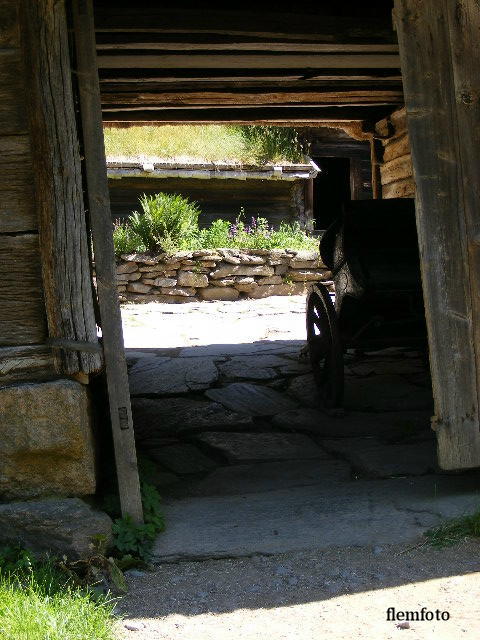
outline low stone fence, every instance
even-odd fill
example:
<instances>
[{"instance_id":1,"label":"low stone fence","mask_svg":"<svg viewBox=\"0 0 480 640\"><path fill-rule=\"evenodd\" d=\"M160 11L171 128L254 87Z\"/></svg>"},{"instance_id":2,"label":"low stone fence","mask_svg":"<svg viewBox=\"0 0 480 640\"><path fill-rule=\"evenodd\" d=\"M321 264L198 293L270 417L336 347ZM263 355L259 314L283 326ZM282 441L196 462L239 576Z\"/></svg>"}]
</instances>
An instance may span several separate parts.
<instances>
[{"instance_id":1,"label":"low stone fence","mask_svg":"<svg viewBox=\"0 0 480 640\"><path fill-rule=\"evenodd\" d=\"M190 252L182 251L168 256L164 254L155 256L144 254L122 255L117 261L117 286L121 301L136 302L165 302L178 303L199 300L236 300L242 298L260 298L279 295L291 295L305 293L309 285L318 281L330 282L331 274L322 263L318 252L314 251L282 249L210 249Z\"/></svg>"}]
</instances>

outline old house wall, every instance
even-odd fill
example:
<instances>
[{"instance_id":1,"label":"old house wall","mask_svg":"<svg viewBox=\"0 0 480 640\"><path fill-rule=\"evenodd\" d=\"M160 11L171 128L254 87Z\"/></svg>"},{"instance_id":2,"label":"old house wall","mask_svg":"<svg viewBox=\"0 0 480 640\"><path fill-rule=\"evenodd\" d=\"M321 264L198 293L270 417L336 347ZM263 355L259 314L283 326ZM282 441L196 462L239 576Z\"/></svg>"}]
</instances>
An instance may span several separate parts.
<instances>
[{"instance_id":1,"label":"old house wall","mask_svg":"<svg viewBox=\"0 0 480 640\"><path fill-rule=\"evenodd\" d=\"M26 75L31 44L24 36L23 9L36 6L14 0L1 0L0 7L0 273L0 421L2 428L2 445L0 453L0 500L31 498L45 495L76 496L91 494L95 491L94 457L90 417L90 400L87 386L63 374L54 352L48 343L51 333L46 304L46 279L53 265L46 265L42 249L45 245L40 228L40 198L34 176L38 166L34 156L33 125L27 97L34 90ZM46 7L47 15L54 15L57 28L66 30L62 4ZM82 294L74 288L70 292L74 296Z\"/></svg>"},{"instance_id":2,"label":"old house wall","mask_svg":"<svg viewBox=\"0 0 480 640\"><path fill-rule=\"evenodd\" d=\"M109 179L109 187L112 215L115 220L125 218L135 210L139 209L138 199L143 193L152 194L163 192L171 194L179 194L198 203L202 213L199 219L200 226L207 226L214 220L220 218L234 222L243 207L247 219L259 216L267 218L272 225L278 226L282 221L291 222L298 220L302 221L305 207L304 200L304 179L295 181L250 179L246 180L232 179L158 178L131 177L131 178Z\"/></svg>"},{"instance_id":3,"label":"old house wall","mask_svg":"<svg viewBox=\"0 0 480 640\"><path fill-rule=\"evenodd\" d=\"M388 117L378 122L375 128L376 134L382 137L383 157L380 167L382 194L383 199L394 198L410 198L415 196L415 187L411 157L410 145L407 127L406 112L405 107L395 111Z\"/></svg>"}]
</instances>

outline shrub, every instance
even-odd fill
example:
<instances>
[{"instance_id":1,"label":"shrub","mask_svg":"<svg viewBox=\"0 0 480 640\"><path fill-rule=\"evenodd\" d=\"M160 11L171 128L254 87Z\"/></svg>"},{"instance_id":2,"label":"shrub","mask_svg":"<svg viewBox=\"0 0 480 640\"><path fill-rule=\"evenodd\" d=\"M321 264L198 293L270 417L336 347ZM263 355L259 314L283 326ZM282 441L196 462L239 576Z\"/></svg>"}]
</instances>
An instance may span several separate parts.
<instances>
[{"instance_id":1,"label":"shrub","mask_svg":"<svg viewBox=\"0 0 480 640\"><path fill-rule=\"evenodd\" d=\"M156 252L160 251L166 247L170 250L172 246L179 246L195 236L198 231L198 218L200 211L196 204L181 196L159 193L149 196L145 194L139 199L142 207L142 213L134 212L129 218L128 222L133 232L141 241L147 251Z\"/></svg>"},{"instance_id":2,"label":"shrub","mask_svg":"<svg viewBox=\"0 0 480 640\"><path fill-rule=\"evenodd\" d=\"M113 235L113 240L116 254L119 255L125 253L140 252L145 251L145 247L137 234L133 230L131 226L127 222L123 222L116 220L114 224Z\"/></svg>"}]
</instances>

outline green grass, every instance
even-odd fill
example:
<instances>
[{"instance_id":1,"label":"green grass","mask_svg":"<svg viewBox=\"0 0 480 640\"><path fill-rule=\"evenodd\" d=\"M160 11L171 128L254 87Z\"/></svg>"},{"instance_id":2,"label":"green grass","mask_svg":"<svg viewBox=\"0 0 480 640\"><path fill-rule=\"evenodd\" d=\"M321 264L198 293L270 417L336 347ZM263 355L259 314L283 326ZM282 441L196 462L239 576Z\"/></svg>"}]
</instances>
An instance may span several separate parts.
<instances>
[{"instance_id":1,"label":"green grass","mask_svg":"<svg viewBox=\"0 0 480 640\"><path fill-rule=\"evenodd\" d=\"M179 161L232 162L248 163L253 161L253 156L246 146L239 130L235 127L215 125L166 125L164 126L137 126L125 128L105 127L104 132L106 153L109 158L118 157L141 158L145 157Z\"/></svg>"},{"instance_id":2,"label":"green grass","mask_svg":"<svg viewBox=\"0 0 480 640\"><path fill-rule=\"evenodd\" d=\"M104 127L104 134L106 154L109 159L133 158L141 160L146 158L182 162L220 162L244 164L261 164L267 162L297 162L302 160L302 153L298 146L296 133L288 128L270 127L246 127L219 125L176 125L152 126L147 125L128 127Z\"/></svg>"},{"instance_id":3,"label":"green grass","mask_svg":"<svg viewBox=\"0 0 480 640\"><path fill-rule=\"evenodd\" d=\"M36 563L31 560L26 552L20 552L20 561L16 560L14 568L0 568L0 639L5 640L114 640L115 636L114 630L113 603L105 597L94 597L93 592L75 585L71 577L58 569L50 562Z\"/></svg>"},{"instance_id":4,"label":"green grass","mask_svg":"<svg viewBox=\"0 0 480 640\"><path fill-rule=\"evenodd\" d=\"M472 514L448 520L436 527L425 532L425 536L430 545L436 547L444 547L451 546L464 539L470 537L480 538L480 509Z\"/></svg>"}]
</instances>

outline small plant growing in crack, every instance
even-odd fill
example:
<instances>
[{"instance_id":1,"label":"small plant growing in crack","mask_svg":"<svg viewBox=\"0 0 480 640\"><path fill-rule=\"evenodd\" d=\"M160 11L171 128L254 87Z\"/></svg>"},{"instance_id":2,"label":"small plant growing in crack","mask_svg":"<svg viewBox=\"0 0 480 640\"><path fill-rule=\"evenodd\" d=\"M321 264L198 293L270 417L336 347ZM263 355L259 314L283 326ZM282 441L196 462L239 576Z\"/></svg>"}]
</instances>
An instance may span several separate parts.
<instances>
[{"instance_id":1,"label":"small plant growing in crack","mask_svg":"<svg viewBox=\"0 0 480 640\"><path fill-rule=\"evenodd\" d=\"M427 543L434 547L444 547L451 546L464 539L470 537L480 538L480 509L470 515L467 515L447 520L436 527L430 529L425 532Z\"/></svg>"}]
</instances>

